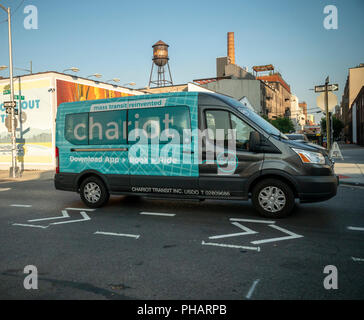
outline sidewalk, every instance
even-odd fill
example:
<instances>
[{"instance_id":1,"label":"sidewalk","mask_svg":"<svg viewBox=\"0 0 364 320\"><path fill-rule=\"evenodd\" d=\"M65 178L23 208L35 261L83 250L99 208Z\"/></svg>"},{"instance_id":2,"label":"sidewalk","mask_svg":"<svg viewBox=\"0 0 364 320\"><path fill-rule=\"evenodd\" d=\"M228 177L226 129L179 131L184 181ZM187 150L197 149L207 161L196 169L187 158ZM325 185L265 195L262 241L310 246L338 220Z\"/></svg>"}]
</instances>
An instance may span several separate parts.
<instances>
[{"instance_id":1,"label":"sidewalk","mask_svg":"<svg viewBox=\"0 0 364 320\"><path fill-rule=\"evenodd\" d=\"M22 172L20 177L16 178L9 177L9 171L7 170L0 170L0 183L12 181L19 181L40 180L50 180L54 178L55 171L45 171L27 170Z\"/></svg>"},{"instance_id":2,"label":"sidewalk","mask_svg":"<svg viewBox=\"0 0 364 320\"><path fill-rule=\"evenodd\" d=\"M356 145L349 144L339 144L339 147L344 158L344 160L339 159L335 159L335 173L339 176L340 180L340 184L343 184L359 186L364 186L364 147Z\"/></svg>"}]
</instances>

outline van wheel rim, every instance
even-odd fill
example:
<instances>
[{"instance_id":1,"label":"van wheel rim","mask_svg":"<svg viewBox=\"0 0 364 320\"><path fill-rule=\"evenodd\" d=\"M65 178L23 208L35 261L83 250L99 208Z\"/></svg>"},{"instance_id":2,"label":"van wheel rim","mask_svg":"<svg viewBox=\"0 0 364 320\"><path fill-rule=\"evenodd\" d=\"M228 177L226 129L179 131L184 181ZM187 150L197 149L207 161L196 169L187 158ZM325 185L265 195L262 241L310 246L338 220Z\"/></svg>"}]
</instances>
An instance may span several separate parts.
<instances>
[{"instance_id":1,"label":"van wheel rim","mask_svg":"<svg viewBox=\"0 0 364 320\"><path fill-rule=\"evenodd\" d=\"M277 212L283 209L286 203L286 197L283 191L279 188L275 186L268 186L261 190L258 196L259 203L262 208L267 211L272 212Z\"/></svg>"},{"instance_id":2,"label":"van wheel rim","mask_svg":"<svg viewBox=\"0 0 364 320\"><path fill-rule=\"evenodd\" d=\"M101 195L101 190L98 184L97 184L93 182L90 182L86 184L84 188L84 196L87 201L91 203L95 203L100 199Z\"/></svg>"}]
</instances>

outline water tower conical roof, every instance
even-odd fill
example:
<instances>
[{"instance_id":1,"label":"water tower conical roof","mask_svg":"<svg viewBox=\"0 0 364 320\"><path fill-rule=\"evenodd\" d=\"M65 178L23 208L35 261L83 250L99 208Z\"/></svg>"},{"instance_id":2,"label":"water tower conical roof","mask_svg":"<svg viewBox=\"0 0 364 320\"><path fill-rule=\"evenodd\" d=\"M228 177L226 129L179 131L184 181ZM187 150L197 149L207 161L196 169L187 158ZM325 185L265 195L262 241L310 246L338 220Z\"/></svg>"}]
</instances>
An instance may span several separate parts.
<instances>
[{"instance_id":1,"label":"water tower conical roof","mask_svg":"<svg viewBox=\"0 0 364 320\"><path fill-rule=\"evenodd\" d=\"M164 42L161 40L159 40L159 41L155 43L152 47L159 45L164 45L169 47L169 45L168 45Z\"/></svg>"}]
</instances>

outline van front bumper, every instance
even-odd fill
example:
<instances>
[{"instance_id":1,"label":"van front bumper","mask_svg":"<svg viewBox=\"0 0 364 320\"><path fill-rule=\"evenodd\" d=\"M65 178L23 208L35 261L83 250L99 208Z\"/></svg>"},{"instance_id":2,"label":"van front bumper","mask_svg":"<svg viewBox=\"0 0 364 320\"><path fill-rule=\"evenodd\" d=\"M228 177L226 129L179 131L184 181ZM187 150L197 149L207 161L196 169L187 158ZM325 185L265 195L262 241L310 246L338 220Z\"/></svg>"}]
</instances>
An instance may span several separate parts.
<instances>
[{"instance_id":1,"label":"van front bumper","mask_svg":"<svg viewBox=\"0 0 364 320\"><path fill-rule=\"evenodd\" d=\"M335 196L337 192L337 188L339 184L339 177L335 175L331 175L329 176L296 176L298 197L302 203L315 202L324 201L329 199Z\"/></svg>"}]
</instances>

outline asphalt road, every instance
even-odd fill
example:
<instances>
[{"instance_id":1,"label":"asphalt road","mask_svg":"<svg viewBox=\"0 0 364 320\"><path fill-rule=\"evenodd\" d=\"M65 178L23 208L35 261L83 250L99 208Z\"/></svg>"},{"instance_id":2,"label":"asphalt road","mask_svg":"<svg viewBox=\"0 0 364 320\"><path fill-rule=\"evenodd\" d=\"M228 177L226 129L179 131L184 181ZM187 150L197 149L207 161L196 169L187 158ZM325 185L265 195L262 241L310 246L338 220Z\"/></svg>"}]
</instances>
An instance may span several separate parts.
<instances>
[{"instance_id":1,"label":"asphalt road","mask_svg":"<svg viewBox=\"0 0 364 320\"><path fill-rule=\"evenodd\" d=\"M364 188L357 188L340 186L337 197L325 202L297 205L292 216L285 219L269 221L259 216L252 208L250 202L153 200L135 197L112 197L106 207L91 212L66 208L85 208L78 194L54 190L53 180L34 180L21 182L2 182L0 188L0 299L364 299L364 231L347 229L351 227L364 227ZM26 275L23 271L26 265L37 266L39 281L37 290L24 290L23 281ZM338 289L326 290L322 284L326 275L323 271L326 265L335 265L338 271ZM148 213L171 214L165 215L140 214Z\"/></svg>"}]
</instances>

